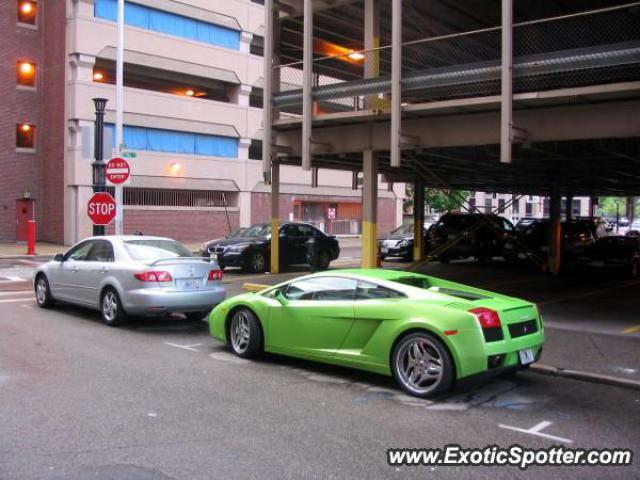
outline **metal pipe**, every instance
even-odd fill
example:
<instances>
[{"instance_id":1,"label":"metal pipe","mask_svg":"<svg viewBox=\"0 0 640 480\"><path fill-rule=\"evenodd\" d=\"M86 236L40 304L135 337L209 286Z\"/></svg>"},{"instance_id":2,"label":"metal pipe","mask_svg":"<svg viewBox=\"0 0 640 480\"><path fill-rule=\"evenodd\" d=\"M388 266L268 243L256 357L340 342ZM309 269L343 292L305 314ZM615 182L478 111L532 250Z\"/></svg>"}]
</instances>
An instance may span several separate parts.
<instances>
[{"instance_id":1,"label":"metal pipe","mask_svg":"<svg viewBox=\"0 0 640 480\"><path fill-rule=\"evenodd\" d=\"M501 51L502 60L501 69L501 111L500 134L500 163L511 163L512 149L512 135L513 121L512 117L513 91L512 79L513 63L513 5L512 0L502 0L502 18Z\"/></svg>"},{"instance_id":2,"label":"metal pipe","mask_svg":"<svg viewBox=\"0 0 640 480\"><path fill-rule=\"evenodd\" d=\"M262 154L262 168L265 178L270 175L271 167L272 145L272 124L273 120L272 111L273 83L273 74L272 70L273 66L274 29L273 0L265 0L264 9L264 26L265 24L263 63L263 77L264 81L263 92L263 131Z\"/></svg>"},{"instance_id":3,"label":"metal pipe","mask_svg":"<svg viewBox=\"0 0 640 480\"><path fill-rule=\"evenodd\" d=\"M302 139L302 170L307 171L311 170L312 160L311 143L313 112L312 98L313 78L313 11L312 0L304 0L304 22L303 55L303 96Z\"/></svg>"},{"instance_id":4,"label":"metal pipe","mask_svg":"<svg viewBox=\"0 0 640 480\"><path fill-rule=\"evenodd\" d=\"M390 163L391 167L399 167L401 163L401 91L402 41L402 0L392 0L392 51L391 74L391 117L390 126L391 130L390 135Z\"/></svg>"},{"instance_id":5,"label":"metal pipe","mask_svg":"<svg viewBox=\"0 0 640 480\"><path fill-rule=\"evenodd\" d=\"M114 155L119 156L123 149L123 109L124 95L123 74L124 52L124 26L125 4L124 0L118 0L117 11L117 32L118 36L117 45L116 72L116 107L115 138L116 151ZM123 235L123 185L115 185L116 214L115 221L115 235Z\"/></svg>"}]
</instances>

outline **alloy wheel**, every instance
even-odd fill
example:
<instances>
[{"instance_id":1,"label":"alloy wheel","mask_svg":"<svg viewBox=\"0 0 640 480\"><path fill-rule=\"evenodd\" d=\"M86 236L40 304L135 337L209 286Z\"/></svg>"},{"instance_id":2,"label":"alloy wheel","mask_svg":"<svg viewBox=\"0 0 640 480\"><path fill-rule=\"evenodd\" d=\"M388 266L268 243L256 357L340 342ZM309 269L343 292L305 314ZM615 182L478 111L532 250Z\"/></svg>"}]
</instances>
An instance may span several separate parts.
<instances>
[{"instance_id":1,"label":"alloy wheel","mask_svg":"<svg viewBox=\"0 0 640 480\"><path fill-rule=\"evenodd\" d=\"M437 388L441 382L443 377L443 368L444 362L439 350L435 343L427 337L420 336L406 339L399 347L398 353L395 357L396 369L399 379L407 389L418 395L425 395Z\"/></svg>"},{"instance_id":2,"label":"alloy wheel","mask_svg":"<svg viewBox=\"0 0 640 480\"><path fill-rule=\"evenodd\" d=\"M102 302L102 312L104 319L108 322L113 322L117 318L118 312L118 300L116 294L112 291L109 290L104 294Z\"/></svg>"},{"instance_id":3,"label":"alloy wheel","mask_svg":"<svg viewBox=\"0 0 640 480\"><path fill-rule=\"evenodd\" d=\"M235 315L231 323L230 332L232 347L235 352L241 354L245 352L249 346L250 338L250 333L249 320L246 313L242 311L238 311Z\"/></svg>"},{"instance_id":4,"label":"alloy wheel","mask_svg":"<svg viewBox=\"0 0 640 480\"><path fill-rule=\"evenodd\" d=\"M36 297L37 303L41 306L45 304L47 299L47 286L46 281L44 277L40 277L36 283Z\"/></svg>"}]
</instances>

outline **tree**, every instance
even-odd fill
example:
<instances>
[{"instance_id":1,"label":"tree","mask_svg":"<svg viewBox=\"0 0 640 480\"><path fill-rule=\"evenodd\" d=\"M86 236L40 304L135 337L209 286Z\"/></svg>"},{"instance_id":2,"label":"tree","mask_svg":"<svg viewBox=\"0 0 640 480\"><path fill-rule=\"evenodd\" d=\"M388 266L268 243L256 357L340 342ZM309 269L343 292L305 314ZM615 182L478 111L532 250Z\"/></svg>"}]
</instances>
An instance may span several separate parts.
<instances>
[{"instance_id":1,"label":"tree","mask_svg":"<svg viewBox=\"0 0 640 480\"><path fill-rule=\"evenodd\" d=\"M469 194L469 191L457 190L444 190L427 188L425 191L425 203L434 210L442 213L448 211L461 209L462 206L465 202Z\"/></svg>"}]
</instances>

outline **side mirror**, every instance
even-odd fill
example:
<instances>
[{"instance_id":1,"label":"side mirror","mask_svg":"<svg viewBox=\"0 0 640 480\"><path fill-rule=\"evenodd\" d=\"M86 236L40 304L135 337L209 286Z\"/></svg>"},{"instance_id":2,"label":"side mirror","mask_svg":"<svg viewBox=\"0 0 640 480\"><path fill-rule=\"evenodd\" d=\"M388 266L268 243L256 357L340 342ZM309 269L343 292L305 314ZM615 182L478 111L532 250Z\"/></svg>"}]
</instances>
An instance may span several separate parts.
<instances>
[{"instance_id":1,"label":"side mirror","mask_svg":"<svg viewBox=\"0 0 640 480\"><path fill-rule=\"evenodd\" d=\"M289 301L284 295L282 291L278 288L275 292L274 298L282 305L284 306L288 305Z\"/></svg>"},{"instance_id":2,"label":"side mirror","mask_svg":"<svg viewBox=\"0 0 640 480\"><path fill-rule=\"evenodd\" d=\"M57 253L53 258L54 261L59 262L64 262L64 255L61 253Z\"/></svg>"}]
</instances>

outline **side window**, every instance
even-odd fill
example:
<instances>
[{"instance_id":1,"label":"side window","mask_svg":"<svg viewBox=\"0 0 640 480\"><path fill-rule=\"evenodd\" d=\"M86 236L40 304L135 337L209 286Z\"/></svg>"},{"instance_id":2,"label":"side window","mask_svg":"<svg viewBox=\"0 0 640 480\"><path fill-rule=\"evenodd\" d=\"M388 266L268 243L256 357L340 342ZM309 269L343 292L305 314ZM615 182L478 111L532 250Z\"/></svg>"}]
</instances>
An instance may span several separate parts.
<instances>
[{"instance_id":1,"label":"side window","mask_svg":"<svg viewBox=\"0 0 640 480\"><path fill-rule=\"evenodd\" d=\"M505 219L503 219L503 224L505 232L512 232L514 229L513 225L507 220Z\"/></svg>"},{"instance_id":2,"label":"side window","mask_svg":"<svg viewBox=\"0 0 640 480\"><path fill-rule=\"evenodd\" d=\"M291 300L342 301L348 301L354 299L357 283L357 281L349 278L339 277L316 277L303 280L291 282L284 293L285 297Z\"/></svg>"},{"instance_id":3,"label":"side window","mask_svg":"<svg viewBox=\"0 0 640 480\"><path fill-rule=\"evenodd\" d=\"M359 281L357 287L356 296L356 300L384 299L401 298L407 298L403 293L375 284L363 281Z\"/></svg>"},{"instance_id":4,"label":"side window","mask_svg":"<svg viewBox=\"0 0 640 480\"><path fill-rule=\"evenodd\" d=\"M308 237L313 237L318 236L318 231L314 229L314 228L307 225L300 225L298 226L301 236Z\"/></svg>"},{"instance_id":5,"label":"side window","mask_svg":"<svg viewBox=\"0 0 640 480\"><path fill-rule=\"evenodd\" d=\"M96 241L93 248L85 260L91 261L102 262L114 262L114 253L112 244L108 241Z\"/></svg>"},{"instance_id":6,"label":"side window","mask_svg":"<svg viewBox=\"0 0 640 480\"><path fill-rule=\"evenodd\" d=\"M74 247L65 254L65 260L69 260L80 261L85 260L94 244L94 241L88 241L80 244Z\"/></svg>"},{"instance_id":7,"label":"side window","mask_svg":"<svg viewBox=\"0 0 640 480\"><path fill-rule=\"evenodd\" d=\"M283 231L287 237L296 237L300 236L300 234L298 226L293 224L288 224L283 227Z\"/></svg>"}]
</instances>

